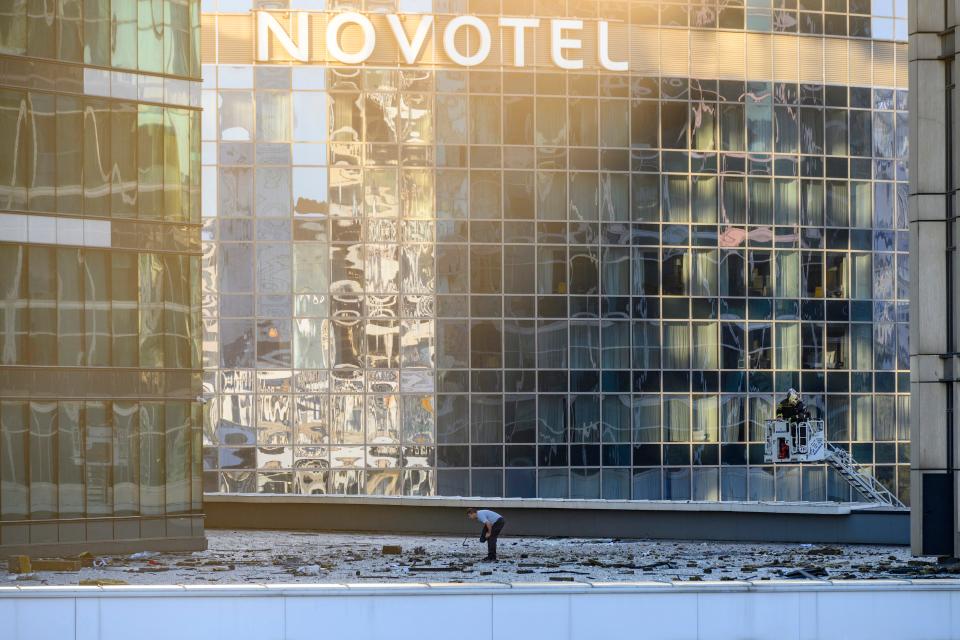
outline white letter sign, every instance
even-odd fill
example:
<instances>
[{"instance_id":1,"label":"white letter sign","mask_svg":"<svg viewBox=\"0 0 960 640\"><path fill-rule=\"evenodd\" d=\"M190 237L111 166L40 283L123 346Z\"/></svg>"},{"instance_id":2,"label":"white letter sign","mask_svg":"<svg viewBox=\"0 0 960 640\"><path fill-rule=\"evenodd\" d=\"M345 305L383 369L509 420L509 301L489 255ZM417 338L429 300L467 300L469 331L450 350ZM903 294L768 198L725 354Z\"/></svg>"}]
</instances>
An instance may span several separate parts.
<instances>
[{"instance_id":1,"label":"white letter sign","mask_svg":"<svg viewBox=\"0 0 960 640\"><path fill-rule=\"evenodd\" d=\"M441 65L450 63L462 67L478 66L488 60L493 50L492 29L497 29L499 51L496 66L501 69L525 67L528 36L540 43L538 30L549 22L550 58L552 65L564 70L602 69L621 73L629 69L629 39L626 26L617 22L613 55L627 59L615 60L611 57L610 22L603 20L506 16L488 16L482 19L472 15L444 16L440 23L433 14L378 13L374 20L359 11L301 11L275 12L257 9L251 11L255 26L255 61L260 62L301 62L323 64L333 61L349 65L361 65L375 54L378 36L389 39L384 22L388 25L399 51L401 65ZM326 21L325 51L310 52L310 19ZM596 54L592 53L593 43L589 41L590 59L584 60L583 28L593 29L593 21L597 24ZM438 58L441 34L439 24L443 24L442 43L445 58ZM345 29L349 34L341 45L341 36ZM542 57L529 64L544 65ZM390 49L389 56L393 58L395 53ZM512 61L509 51L512 43Z\"/></svg>"},{"instance_id":2,"label":"white letter sign","mask_svg":"<svg viewBox=\"0 0 960 640\"><path fill-rule=\"evenodd\" d=\"M407 37L399 16L396 14L388 14L387 19L393 32L404 59L410 65L415 64L434 19L432 15L426 15L422 16L415 33L412 41L408 41Z\"/></svg>"},{"instance_id":3,"label":"white letter sign","mask_svg":"<svg viewBox=\"0 0 960 640\"><path fill-rule=\"evenodd\" d=\"M572 60L565 58L563 52L567 49L581 49L582 43L580 39L563 38L563 30L582 30L584 23L580 20L555 19L557 20L551 20L551 55L553 63L558 67L569 70L577 70L583 68L583 60Z\"/></svg>"},{"instance_id":4,"label":"white letter sign","mask_svg":"<svg viewBox=\"0 0 960 640\"><path fill-rule=\"evenodd\" d=\"M360 64L367 60L373 52L376 42L376 33L370 20L361 14L354 12L337 13L329 22L326 31L326 46L328 51L333 58L345 64ZM360 27L363 33L363 44L357 52L352 54L345 52L339 44L339 34L342 27L349 23L355 24Z\"/></svg>"},{"instance_id":5,"label":"white letter sign","mask_svg":"<svg viewBox=\"0 0 960 640\"><path fill-rule=\"evenodd\" d=\"M498 24L502 27L512 27L514 30L514 67L525 67L525 28L536 28L540 25L540 20L535 18L501 17Z\"/></svg>"},{"instance_id":6,"label":"white letter sign","mask_svg":"<svg viewBox=\"0 0 960 640\"><path fill-rule=\"evenodd\" d=\"M291 15L295 18L297 30L299 45L295 44L275 17L267 12L259 11L257 15L257 60L266 61L270 59L269 50L269 33L273 33L277 41L288 54L294 59L305 63L309 56L309 47L308 16L307 12L296 12Z\"/></svg>"},{"instance_id":7,"label":"white letter sign","mask_svg":"<svg viewBox=\"0 0 960 640\"><path fill-rule=\"evenodd\" d=\"M473 16L459 16L451 21L445 29L443 39L446 55L457 64L468 67L477 65L483 62L489 54L491 47L491 34L486 24L481 20ZM480 37L480 43L476 52L471 56L462 55L457 49L455 40L457 31L462 27L473 27Z\"/></svg>"},{"instance_id":8,"label":"white letter sign","mask_svg":"<svg viewBox=\"0 0 960 640\"><path fill-rule=\"evenodd\" d=\"M598 21L598 37L599 41L598 45L600 61L603 68L613 71L627 71L628 67L628 63L623 61L614 61L610 59L609 52L609 24L605 21Z\"/></svg>"}]
</instances>

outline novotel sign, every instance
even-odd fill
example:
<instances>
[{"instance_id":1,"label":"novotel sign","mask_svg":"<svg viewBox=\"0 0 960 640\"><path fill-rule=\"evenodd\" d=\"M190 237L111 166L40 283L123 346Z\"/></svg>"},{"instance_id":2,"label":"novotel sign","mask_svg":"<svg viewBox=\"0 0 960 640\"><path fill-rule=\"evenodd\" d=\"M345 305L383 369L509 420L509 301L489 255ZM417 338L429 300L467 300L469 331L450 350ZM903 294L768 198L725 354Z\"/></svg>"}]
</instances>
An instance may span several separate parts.
<instances>
[{"instance_id":1,"label":"novotel sign","mask_svg":"<svg viewBox=\"0 0 960 640\"><path fill-rule=\"evenodd\" d=\"M585 29L584 21L576 19L556 19L542 20L538 18L501 16L497 20L497 26L506 38L513 37L513 67L524 67L527 63L525 56L528 33L545 27L541 23L548 23L550 35L550 55L552 63L561 69L576 70L584 68L582 35ZM377 46L377 32L368 16L357 12L333 13L326 25L325 41L327 52L334 60L351 65L362 64L372 56ZM289 12L292 29L288 31L271 12L255 10L257 61L271 61L271 38L292 60L310 62L310 20L313 13L304 11ZM444 53L456 65L470 67L482 64L490 56L492 39L490 25L476 16L462 15L453 18L443 27L442 44ZM416 64L435 23L435 16L427 14L385 14L386 20L404 61L411 65ZM610 40L609 21L596 21L597 61L602 68L612 71L628 71L628 62L612 59L609 49ZM341 45L340 34L349 26L360 31L359 45L348 51ZM419 20L411 36L404 27L404 21ZM468 38L457 38L461 32L467 32ZM474 43L472 47L464 46L467 41Z\"/></svg>"}]
</instances>

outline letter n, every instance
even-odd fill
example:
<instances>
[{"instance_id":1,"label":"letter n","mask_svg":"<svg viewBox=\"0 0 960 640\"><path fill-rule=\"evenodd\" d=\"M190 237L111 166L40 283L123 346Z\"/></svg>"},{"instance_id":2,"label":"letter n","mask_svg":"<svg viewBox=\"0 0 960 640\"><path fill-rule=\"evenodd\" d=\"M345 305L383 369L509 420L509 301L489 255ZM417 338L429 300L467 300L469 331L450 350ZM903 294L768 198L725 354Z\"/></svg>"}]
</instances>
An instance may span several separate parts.
<instances>
[{"instance_id":1,"label":"letter n","mask_svg":"<svg viewBox=\"0 0 960 640\"><path fill-rule=\"evenodd\" d=\"M270 61L270 40L269 35L272 31L277 43L294 59L305 63L309 57L309 18L307 12L292 12L291 17L295 23L299 44L295 44L290 36L272 13L264 11L257 11L257 61Z\"/></svg>"}]
</instances>

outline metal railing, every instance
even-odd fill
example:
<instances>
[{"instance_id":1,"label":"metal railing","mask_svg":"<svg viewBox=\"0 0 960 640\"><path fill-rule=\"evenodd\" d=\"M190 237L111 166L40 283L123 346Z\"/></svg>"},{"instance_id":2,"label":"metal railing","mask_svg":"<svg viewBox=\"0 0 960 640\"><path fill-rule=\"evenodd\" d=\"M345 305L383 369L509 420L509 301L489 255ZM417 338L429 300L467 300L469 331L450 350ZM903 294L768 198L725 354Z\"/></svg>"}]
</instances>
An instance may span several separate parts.
<instances>
[{"instance_id":1,"label":"metal railing","mask_svg":"<svg viewBox=\"0 0 960 640\"><path fill-rule=\"evenodd\" d=\"M846 479L863 497L872 502L900 508L907 508L899 499L874 477L870 474L868 469L856 462L846 450L829 443L827 443L828 453L827 459L840 475Z\"/></svg>"}]
</instances>

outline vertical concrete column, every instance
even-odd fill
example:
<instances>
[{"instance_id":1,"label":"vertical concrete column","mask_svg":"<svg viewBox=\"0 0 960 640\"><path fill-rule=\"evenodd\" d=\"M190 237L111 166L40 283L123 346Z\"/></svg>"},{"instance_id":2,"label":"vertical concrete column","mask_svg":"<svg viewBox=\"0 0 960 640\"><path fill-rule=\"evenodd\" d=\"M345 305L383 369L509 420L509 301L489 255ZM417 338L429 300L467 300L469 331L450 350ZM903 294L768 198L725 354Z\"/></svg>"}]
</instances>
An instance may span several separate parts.
<instances>
[{"instance_id":1,"label":"vertical concrete column","mask_svg":"<svg viewBox=\"0 0 960 640\"><path fill-rule=\"evenodd\" d=\"M948 260L948 251L958 236L947 227L953 223L951 191L958 185L956 156L958 127L953 126L959 105L947 87L955 80L947 77L956 54L953 33L956 0L911 0L909 16L910 185L909 206L910 241L911 454L911 539L914 554L960 555L960 539L957 532L957 497L960 493L955 483L958 454L948 452L951 441L955 450L957 442L957 419L951 416L958 404L955 379L960 379L960 360L950 354L959 349L955 343L958 295L956 290L960 277L957 264Z\"/></svg>"}]
</instances>

